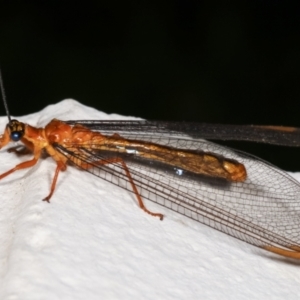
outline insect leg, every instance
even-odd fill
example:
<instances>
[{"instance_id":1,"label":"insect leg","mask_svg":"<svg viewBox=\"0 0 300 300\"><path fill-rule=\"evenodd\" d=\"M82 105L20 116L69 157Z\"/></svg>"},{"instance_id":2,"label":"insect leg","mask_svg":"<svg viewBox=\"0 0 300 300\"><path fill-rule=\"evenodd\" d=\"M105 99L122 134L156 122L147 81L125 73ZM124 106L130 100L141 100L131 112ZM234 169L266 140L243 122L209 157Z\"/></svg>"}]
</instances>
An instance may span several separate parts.
<instances>
[{"instance_id":1,"label":"insect leg","mask_svg":"<svg viewBox=\"0 0 300 300\"><path fill-rule=\"evenodd\" d=\"M7 152L11 153L15 153L18 156L25 155L33 152L29 151L31 150L29 149L23 146L14 146L16 147L12 147L7 150Z\"/></svg>"},{"instance_id":2,"label":"insect leg","mask_svg":"<svg viewBox=\"0 0 300 300\"><path fill-rule=\"evenodd\" d=\"M38 160L38 158L34 157L33 159L23 162L15 166L15 167L8 171L0 175L0 180L12 173L18 170L25 169L23 168L28 168L34 166Z\"/></svg>"},{"instance_id":3,"label":"insect leg","mask_svg":"<svg viewBox=\"0 0 300 300\"><path fill-rule=\"evenodd\" d=\"M33 152L34 151L34 147L32 143L24 139L22 141L24 145L21 146L21 145L9 148L7 151L10 153L14 153L18 156L25 155Z\"/></svg>"},{"instance_id":4,"label":"insect leg","mask_svg":"<svg viewBox=\"0 0 300 300\"><path fill-rule=\"evenodd\" d=\"M65 171L66 167L65 163L61 161L57 161L57 165L56 169L52 182L49 195L43 199L43 201L47 201L48 203L51 201L49 201L52 196L55 189L58 176L59 172L61 171Z\"/></svg>"},{"instance_id":5,"label":"insect leg","mask_svg":"<svg viewBox=\"0 0 300 300\"><path fill-rule=\"evenodd\" d=\"M150 211L146 208L140 195L135 184L133 179L127 166L123 159L118 157L112 157L114 158L110 158L93 162L93 164L102 165L120 163L122 166L128 178L131 185L133 191L136 196L139 205L141 209L142 209L147 213L153 216L158 217L162 220L163 220L163 214L159 213L154 213ZM80 163L80 167L84 169L88 169L92 167L93 167L93 165L88 163Z\"/></svg>"}]
</instances>

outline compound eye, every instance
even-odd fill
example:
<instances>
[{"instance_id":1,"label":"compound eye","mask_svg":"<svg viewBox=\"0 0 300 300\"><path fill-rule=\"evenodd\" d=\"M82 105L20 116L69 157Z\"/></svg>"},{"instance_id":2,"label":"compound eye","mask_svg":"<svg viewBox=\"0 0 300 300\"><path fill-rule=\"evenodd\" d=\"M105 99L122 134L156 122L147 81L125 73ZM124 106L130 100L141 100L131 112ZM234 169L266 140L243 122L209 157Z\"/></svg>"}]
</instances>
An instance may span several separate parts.
<instances>
[{"instance_id":1,"label":"compound eye","mask_svg":"<svg viewBox=\"0 0 300 300\"><path fill-rule=\"evenodd\" d=\"M18 131L13 131L12 133L11 131L10 137L12 141L17 142L22 138L22 133Z\"/></svg>"}]
</instances>

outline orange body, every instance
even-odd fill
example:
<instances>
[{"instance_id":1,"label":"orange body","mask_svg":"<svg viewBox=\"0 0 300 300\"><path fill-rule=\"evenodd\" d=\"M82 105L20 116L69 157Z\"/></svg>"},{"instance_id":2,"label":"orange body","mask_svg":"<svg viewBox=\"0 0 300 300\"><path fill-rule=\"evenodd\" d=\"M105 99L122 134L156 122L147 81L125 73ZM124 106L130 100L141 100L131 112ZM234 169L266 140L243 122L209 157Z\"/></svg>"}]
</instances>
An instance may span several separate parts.
<instances>
[{"instance_id":1,"label":"orange body","mask_svg":"<svg viewBox=\"0 0 300 300\"><path fill-rule=\"evenodd\" d=\"M41 155L43 149L56 161L57 166L49 194L44 200L49 202L55 188L59 172L66 170L68 160L72 161L72 157L64 156L52 146L56 144L67 147L75 152L80 152L79 146L88 149L104 150L119 153L123 153L128 151L128 147L136 149L139 156L146 159L150 159L174 166L193 173L198 174L221 178L231 181L244 181L246 178L246 170L244 166L236 161L224 158L214 154L178 149L147 142L135 140L128 140L123 138L117 134L110 136L105 136L98 132L92 131L85 127L79 124L71 126L60 120L54 119L44 128L36 128L27 124L14 120L9 123L4 133L0 138L0 149L10 142L12 133L22 133L21 141L29 150L33 152L33 159L20 163L12 169L0 175L1 179L20 169L31 167L36 164ZM162 214L150 212L146 209L124 161L116 154L116 157L95 162L99 165L118 163L122 164L124 170L131 184L133 190L138 200L140 207L149 214L163 218ZM89 169L91 165L80 160L75 163L84 169Z\"/></svg>"}]
</instances>

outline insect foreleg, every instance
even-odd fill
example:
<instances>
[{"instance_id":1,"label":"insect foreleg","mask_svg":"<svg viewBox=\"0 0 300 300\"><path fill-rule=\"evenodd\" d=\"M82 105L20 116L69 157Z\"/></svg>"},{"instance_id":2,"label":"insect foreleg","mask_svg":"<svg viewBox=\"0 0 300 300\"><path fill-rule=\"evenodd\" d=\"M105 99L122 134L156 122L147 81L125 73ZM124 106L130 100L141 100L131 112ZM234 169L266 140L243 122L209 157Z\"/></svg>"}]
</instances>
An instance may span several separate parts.
<instances>
[{"instance_id":1,"label":"insect foreleg","mask_svg":"<svg viewBox=\"0 0 300 300\"><path fill-rule=\"evenodd\" d=\"M7 151L10 153L14 153L18 156L29 154L33 152L34 152L34 148L33 144L29 141L25 139L22 139L22 143L25 145L20 145L13 147L9 148Z\"/></svg>"},{"instance_id":2,"label":"insect foreleg","mask_svg":"<svg viewBox=\"0 0 300 300\"><path fill-rule=\"evenodd\" d=\"M16 147L12 147L7 150L7 152L16 154L18 156L26 155L32 153L32 151L26 147L24 146L14 146Z\"/></svg>"}]
</instances>

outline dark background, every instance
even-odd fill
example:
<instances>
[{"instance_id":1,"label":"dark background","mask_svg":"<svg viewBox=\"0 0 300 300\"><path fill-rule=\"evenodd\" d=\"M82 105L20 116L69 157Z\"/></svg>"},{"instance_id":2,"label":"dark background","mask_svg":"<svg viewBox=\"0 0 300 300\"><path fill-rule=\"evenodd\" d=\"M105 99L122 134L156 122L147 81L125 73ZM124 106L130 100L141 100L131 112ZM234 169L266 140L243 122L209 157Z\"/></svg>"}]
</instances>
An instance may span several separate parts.
<instances>
[{"instance_id":1,"label":"dark background","mask_svg":"<svg viewBox=\"0 0 300 300\"><path fill-rule=\"evenodd\" d=\"M66 98L73 98L85 104L106 112L143 117L147 119L242 124L264 124L300 126L299 106L300 94L300 32L299 9L288 1L187 1L99 1L1 1L0 14L0 60L6 92L12 115L21 115L37 112L46 106ZM250 143L230 144L257 155L286 169L300 171L300 149L290 149L273 146L261 146ZM5 115L4 110L0 105L0 114Z\"/></svg>"}]
</instances>

